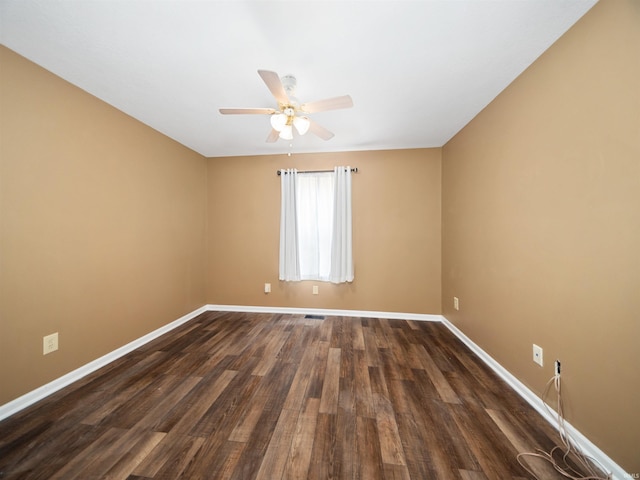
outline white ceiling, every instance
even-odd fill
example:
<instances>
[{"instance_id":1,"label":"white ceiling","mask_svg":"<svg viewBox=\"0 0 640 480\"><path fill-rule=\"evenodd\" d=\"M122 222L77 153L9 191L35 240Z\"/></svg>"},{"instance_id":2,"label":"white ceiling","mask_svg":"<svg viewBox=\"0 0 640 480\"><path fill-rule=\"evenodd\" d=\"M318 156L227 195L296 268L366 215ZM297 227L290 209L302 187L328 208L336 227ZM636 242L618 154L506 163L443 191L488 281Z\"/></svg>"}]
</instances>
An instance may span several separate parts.
<instances>
[{"instance_id":1,"label":"white ceiling","mask_svg":"<svg viewBox=\"0 0 640 480\"><path fill-rule=\"evenodd\" d=\"M274 1L117 0L0 0L0 40L4 45L99 98L207 157L303 152L369 150L442 146L453 136L595 4L597 0ZM275 101L257 73L258 68L298 77L297 96L302 103L350 93L354 108L313 114L313 119L336 134L327 142L309 134L289 141L264 142L271 129L267 115L219 115L218 107L276 107Z\"/></svg>"}]
</instances>

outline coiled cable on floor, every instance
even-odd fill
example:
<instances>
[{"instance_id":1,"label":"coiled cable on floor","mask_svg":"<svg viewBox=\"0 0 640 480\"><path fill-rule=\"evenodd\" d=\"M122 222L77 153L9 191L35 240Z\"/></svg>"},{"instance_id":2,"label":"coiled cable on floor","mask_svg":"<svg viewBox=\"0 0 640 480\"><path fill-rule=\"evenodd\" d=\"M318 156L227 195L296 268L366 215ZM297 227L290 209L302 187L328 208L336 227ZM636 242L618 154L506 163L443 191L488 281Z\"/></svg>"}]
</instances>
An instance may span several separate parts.
<instances>
[{"instance_id":1,"label":"coiled cable on floor","mask_svg":"<svg viewBox=\"0 0 640 480\"><path fill-rule=\"evenodd\" d=\"M572 480L612 480L612 474L608 474L604 478L596 469L596 465L603 473L605 469L594 459L582 453L576 442L570 435L566 428L561 390L561 383L560 374L556 373L547 383L542 396L542 402L549 413L553 416L553 412L545 400L549 394L551 387L555 387L557 398L557 417L559 434L563 445L555 447L548 452L539 449L535 452L527 452L518 454L517 459L521 466L536 479L541 480L529 467L523 460L527 457L540 458L550 463L553 468L563 476ZM587 477L569 465L569 458L582 467L587 473Z\"/></svg>"}]
</instances>

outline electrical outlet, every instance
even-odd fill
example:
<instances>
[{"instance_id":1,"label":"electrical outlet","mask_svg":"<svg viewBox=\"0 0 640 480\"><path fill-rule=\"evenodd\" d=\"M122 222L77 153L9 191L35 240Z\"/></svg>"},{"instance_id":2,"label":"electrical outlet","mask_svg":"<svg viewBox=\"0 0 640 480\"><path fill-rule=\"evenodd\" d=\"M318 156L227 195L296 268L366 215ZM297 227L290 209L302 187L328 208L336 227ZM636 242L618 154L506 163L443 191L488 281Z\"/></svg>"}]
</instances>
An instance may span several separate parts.
<instances>
[{"instance_id":1,"label":"electrical outlet","mask_svg":"<svg viewBox=\"0 0 640 480\"><path fill-rule=\"evenodd\" d=\"M269 283L265 283L264 286L264 293L270 293L271 291L271 284Z\"/></svg>"},{"instance_id":2,"label":"electrical outlet","mask_svg":"<svg viewBox=\"0 0 640 480\"><path fill-rule=\"evenodd\" d=\"M43 355L45 355L58 350L58 332L43 337Z\"/></svg>"},{"instance_id":3,"label":"electrical outlet","mask_svg":"<svg viewBox=\"0 0 640 480\"><path fill-rule=\"evenodd\" d=\"M453 306L455 310L459 310L459 301L458 297L453 296Z\"/></svg>"},{"instance_id":4,"label":"electrical outlet","mask_svg":"<svg viewBox=\"0 0 640 480\"><path fill-rule=\"evenodd\" d=\"M317 285L314 285L312 288L312 293L313 295L317 295L319 294L319 290Z\"/></svg>"},{"instance_id":5,"label":"electrical outlet","mask_svg":"<svg viewBox=\"0 0 640 480\"><path fill-rule=\"evenodd\" d=\"M539 346L535 344L533 344L533 361L541 366L543 366L543 349Z\"/></svg>"},{"instance_id":6,"label":"electrical outlet","mask_svg":"<svg viewBox=\"0 0 640 480\"><path fill-rule=\"evenodd\" d=\"M554 367L555 375L560 375L561 371L561 362L558 360L556 360L554 364Z\"/></svg>"}]
</instances>

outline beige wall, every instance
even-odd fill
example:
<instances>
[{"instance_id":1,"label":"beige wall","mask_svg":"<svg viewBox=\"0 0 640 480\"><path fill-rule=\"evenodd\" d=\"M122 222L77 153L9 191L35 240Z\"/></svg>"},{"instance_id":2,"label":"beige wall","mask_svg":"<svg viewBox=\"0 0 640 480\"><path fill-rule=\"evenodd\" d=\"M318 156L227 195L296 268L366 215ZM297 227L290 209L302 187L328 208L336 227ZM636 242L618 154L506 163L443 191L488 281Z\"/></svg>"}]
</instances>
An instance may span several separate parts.
<instances>
[{"instance_id":1,"label":"beige wall","mask_svg":"<svg viewBox=\"0 0 640 480\"><path fill-rule=\"evenodd\" d=\"M441 149L410 150L248 157L209 159L207 301L214 304L259 305L441 314L440 232L441 224L440 211ZM279 168L318 169L332 169L336 164L360 168L352 179L353 231L355 278L353 283L337 285L320 282L278 282L278 249L280 205L280 178L275 174ZM265 282L272 284L272 293L265 295L263 291ZM312 295L313 284L319 285L319 296Z\"/></svg>"},{"instance_id":2,"label":"beige wall","mask_svg":"<svg viewBox=\"0 0 640 480\"><path fill-rule=\"evenodd\" d=\"M640 472L640 417L637 404L640 397L640 362L638 352L640 337L640 2L633 0L602 0L487 108L443 148L443 314L522 381L539 394L553 373L553 360L561 359L568 421L629 472ZM531 361L533 342L544 348L545 367L540 368ZM460 311L452 310L452 296L460 297Z\"/></svg>"},{"instance_id":3,"label":"beige wall","mask_svg":"<svg viewBox=\"0 0 640 480\"><path fill-rule=\"evenodd\" d=\"M1 46L0 150L0 404L6 403L205 304L204 272L206 187L206 159L156 132ZM46 356L42 354L42 336L58 331L60 350Z\"/></svg>"}]
</instances>

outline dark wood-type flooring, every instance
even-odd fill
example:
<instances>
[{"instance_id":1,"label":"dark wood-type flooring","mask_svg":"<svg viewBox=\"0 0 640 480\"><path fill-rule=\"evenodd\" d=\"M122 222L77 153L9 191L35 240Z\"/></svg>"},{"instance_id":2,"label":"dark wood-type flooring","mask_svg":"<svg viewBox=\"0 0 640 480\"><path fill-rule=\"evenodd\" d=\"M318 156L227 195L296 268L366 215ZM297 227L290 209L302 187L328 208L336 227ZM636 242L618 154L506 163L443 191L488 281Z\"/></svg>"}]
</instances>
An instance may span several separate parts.
<instances>
[{"instance_id":1,"label":"dark wood-type flooring","mask_svg":"<svg viewBox=\"0 0 640 480\"><path fill-rule=\"evenodd\" d=\"M553 427L546 422L440 323L345 317L307 319L302 315L208 312L0 423L0 478L5 479L305 479L428 479L499 480L532 478L516 461L518 451L549 450L560 441ZM562 478L541 461L530 461L540 478Z\"/></svg>"}]
</instances>

